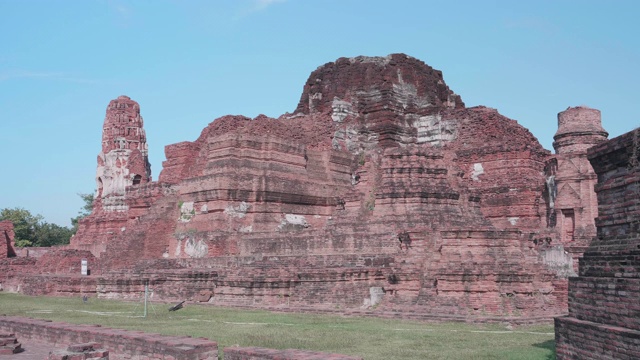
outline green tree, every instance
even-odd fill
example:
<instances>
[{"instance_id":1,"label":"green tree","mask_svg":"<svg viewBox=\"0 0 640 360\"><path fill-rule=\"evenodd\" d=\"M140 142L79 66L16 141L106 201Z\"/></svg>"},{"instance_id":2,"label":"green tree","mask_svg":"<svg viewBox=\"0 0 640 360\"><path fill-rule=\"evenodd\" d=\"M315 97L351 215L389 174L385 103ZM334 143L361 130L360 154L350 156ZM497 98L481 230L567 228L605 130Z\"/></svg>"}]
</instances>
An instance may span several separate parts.
<instances>
[{"instance_id":1,"label":"green tree","mask_svg":"<svg viewBox=\"0 0 640 360\"><path fill-rule=\"evenodd\" d=\"M15 240L16 246L20 247L39 246L50 246L68 244L73 233L72 229L43 221L42 215L32 215L29 211L22 208L5 208L0 211L0 220L10 220L14 226Z\"/></svg>"},{"instance_id":2,"label":"green tree","mask_svg":"<svg viewBox=\"0 0 640 360\"><path fill-rule=\"evenodd\" d=\"M84 204L80 211L78 212L78 216L71 218L72 232L74 235L77 231L79 223L79 220L91 214L93 209L94 197L94 193L83 194L82 193L77 194L82 198Z\"/></svg>"},{"instance_id":3,"label":"green tree","mask_svg":"<svg viewBox=\"0 0 640 360\"><path fill-rule=\"evenodd\" d=\"M13 223L14 227L15 238L16 246L33 246L36 241L36 231L39 224L44 218L40 215L33 215L27 210L18 207L16 208L5 208L0 211L0 220L9 220Z\"/></svg>"},{"instance_id":4,"label":"green tree","mask_svg":"<svg viewBox=\"0 0 640 360\"><path fill-rule=\"evenodd\" d=\"M35 239L34 246L48 247L49 246L69 244L71 236L73 235L73 231L71 228L60 226L59 225L45 222L37 225L35 233Z\"/></svg>"}]
</instances>

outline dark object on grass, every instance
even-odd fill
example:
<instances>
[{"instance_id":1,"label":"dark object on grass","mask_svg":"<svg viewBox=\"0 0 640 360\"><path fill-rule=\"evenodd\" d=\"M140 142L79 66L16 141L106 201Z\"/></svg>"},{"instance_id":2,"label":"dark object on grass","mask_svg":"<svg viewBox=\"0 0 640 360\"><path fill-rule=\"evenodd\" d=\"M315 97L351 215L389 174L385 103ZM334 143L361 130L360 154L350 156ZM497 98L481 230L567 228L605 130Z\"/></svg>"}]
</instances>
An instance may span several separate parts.
<instances>
[{"instance_id":1,"label":"dark object on grass","mask_svg":"<svg viewBox=\"0 0 640 360\"><path fill-rule=\"evenodd\" d=\"M183 303L186 301L183 301L173 306L168 309L170 311L176 311L182 308L183 308Z\"/></svg>"}]
</instances>

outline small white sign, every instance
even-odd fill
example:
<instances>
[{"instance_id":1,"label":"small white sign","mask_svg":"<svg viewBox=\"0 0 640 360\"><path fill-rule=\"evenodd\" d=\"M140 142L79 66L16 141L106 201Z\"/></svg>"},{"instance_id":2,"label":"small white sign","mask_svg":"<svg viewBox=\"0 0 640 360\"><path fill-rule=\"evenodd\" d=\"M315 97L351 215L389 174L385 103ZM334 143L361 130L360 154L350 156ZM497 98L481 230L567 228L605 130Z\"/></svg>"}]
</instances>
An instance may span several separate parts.
<instances>
[{"instance_id":1,"label":"small white sign","mask_svg":"<svg viewBox=\"0 0 640 360\"><path fill-rule=\"evenodd\" d=\"M81 262L81 275L88 275L88 263L87 259L82 259Z\"/></svg>"}]
</instances>

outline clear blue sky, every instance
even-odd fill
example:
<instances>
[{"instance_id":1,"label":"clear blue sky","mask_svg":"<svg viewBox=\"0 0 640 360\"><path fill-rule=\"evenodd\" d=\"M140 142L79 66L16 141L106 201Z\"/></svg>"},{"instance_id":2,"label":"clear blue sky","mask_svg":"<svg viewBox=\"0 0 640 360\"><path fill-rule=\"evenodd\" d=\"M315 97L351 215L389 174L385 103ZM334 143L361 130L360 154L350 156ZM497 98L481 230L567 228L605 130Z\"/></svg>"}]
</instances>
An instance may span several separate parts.
<instances>
[{"instance_id":1,"label":"clear blue sky","mask_svg":"<svg viewBox=\"0 0 640 360\"><path fill-rule=\"evenodd\" d=\"M158 179L166 145L186 140L193 141L210 121L225 114L240 114L252 117L262 113L274 117L294 110L307 77L316 67L340 57L385 55L401 51L443 71L448 86L463 98L467 106L483 105L492 107L530 129L546 149L550 149L557 124L556 114L570 106L585 105L602 110L603 125L613 137L640 126L640 1L561 1L497 1L255 0L168 1L86 0L66 1L0 0L0 207L22 207L44 216L45 220L67 226L83 204L77 193L92 192L106 106L110 100L124 94L140 103L148 140L153 179Z\"/></svg>"}]
</instances>

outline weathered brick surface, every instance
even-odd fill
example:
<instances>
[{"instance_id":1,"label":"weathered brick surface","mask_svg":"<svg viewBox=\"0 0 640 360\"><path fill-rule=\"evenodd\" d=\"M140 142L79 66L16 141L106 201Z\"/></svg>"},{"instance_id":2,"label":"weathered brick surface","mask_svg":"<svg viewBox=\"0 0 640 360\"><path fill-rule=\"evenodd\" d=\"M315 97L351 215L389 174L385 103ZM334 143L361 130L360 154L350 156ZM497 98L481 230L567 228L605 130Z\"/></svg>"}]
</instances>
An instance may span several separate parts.
<instances>
[{"instance_id":1,"label":"weathered brick surface","mask_svg":"<svg viewBox=\"0 0 640 360\"><path fill-rule=\"evenodd\" d=\"M555 318L556 335L555 335L557 359L571 359L626 360L634 360L640 358L640 332L628 329L605 324L579 320L570 316Z\"/></svg>"},{"instance_id":2,"label":"weathered brick surface","mask_svg":"<svg viewBox=\"0 0 640 360\"><path fill-rule=\"evenodd\" d=\"M93 359L98 360L109 360L109 351L102 348L102 344L91 342L90 343L74 344L68 346L66 350L59 350L51 352L50 353L47 359L50 360L89 360Z\"/></svg>"},{"instance_id":3,"label":"weathered brick surface","mask_svg":"<svg viewBox=\"0 0 640 360\"><path fill-rule=\"evenodd\" d=\"M48 295L57 296L67 296L80 298L85 295L90 296L95 296L97 285L97 277L91 277L83 276L76 274L72 275L60 274L27 274L23 276L19 276L21 279L21 292L27 295L36 296Z\"/></svg>"},{"instance_id":4,"label":"weathered brick surface","mask_svg":"<svg viewBox=\"0 0 640 360\"><path fill-rule=\"evenodd\" d=\"M14 236L15 238L13 223L7 220L3 220L5 221L0 221L0 259L16 256L15 249Z\"/></svg>"},{"instance_id":5,"label":"weathered brick surface","mask_svg":"<svg viewBox=\"0 0 640 360\"><path fill-rule=\"evenodd\" d=\"M23 350L14 333L0 331L0 355L10 355L19 353Z\"/></svg>"},{"instance_id":6,"label":"weathered brick surface","mask_svg":"<svg viewBox=\"0 0 640 360\"><path fill-rule=\"evenodd\" d=\"M593 190L597 180L596 175L587 158L587 150L591 147L601 143L606 140L608 133L601 127L601 115L599 110L583 107L573 107L558 114L558 130L554 137L554 147L557 153L556 157L547 164L546 172L547 176L548 206L548 222L554 224L559 229L559 239L563 246L573 257L575 269L577 271L577 261L596 235L596 227L593 219L598 216L597 199Z\"/></svg>"},{"instance_id":7,"label":"weathered brick surface","mask_svg":"<svg viewBox=\"0 0 640 360\"><path fill-rule=\"evenodd\" d=\"M556 346L559 359L640 359L640 231L639 224L640 194L640 137L636 130L590 149L589 158L598 177L596 188L598 199L597 235L580 260L579 277L571 278L569 284L569 317L556 318Z\"/></svg>"},{"instance_id":8,"label":"weathered brick surface","mask_svg":"<svg viewBox=\"0 0 640 360\"><path fill-rule=\"evenodd\" d=\"M567 280L593 231L594 200L589 189L595 178L585 159L585 149L607 137L594 111L580 107L559 114L555 156L543 148L529 131L492 108L480 107L466 108L460 97L448 88L440 71L402 53L381 57L342 58L319 67L308 79L295 112L278 118L225 116L210 123L196 140L166 146L166 158L158 182L152 182L146 164L146 144L139 104L124 96L112 101L107 108L97 177L99 192L92 215L82 220L70 248L92 252L98 259L92 289L80 288L90 280L63 282L69 277L61 271L47 275L8 275L13 284L23 283L23 292L73 295L83 292L102 297L137 298L148 281L160 299L206 302L224 305L326 311L338 308L348 312L372 310L401 316L539 319L566 313ZM574 220L560 222L555 220L561 215ZM551 175L557 180L557 187L549 186Z\"/></svg>"},{"instance_id":9,"label":"weathered brick surface","mask_svg":"<svg viewBox=\"0 0 640 360\"><path fill-rule=\"evenodd\" d=\"M130 207L126 199L127 186L143 186L151 181L151 171L148 159L148 146L139 104L126 96L120 96L110 102L107 108L103 126L101 150L97 158L96 182L97 192L95 197L93 213L81 220L78 232L71 240L71 247L78 249L88 250L98 256L106 250L106 245L116 238L125 226L129 217L135 215L135 211L129 214Z\"/></svg>"},{"instance_id":10,"label":"weathered brick surface","mask_svg":"<svg viewBox=\"0 0 640 360\"><path fill-rule=\"evenodd\" d=\"M97 260L90 251L61 248L53 248L45 254L38 258L37 265L39 274L81 274L81 261L84 259L88 261L89 270L93 273L99 273L99 264Z\"/></svg>"},{"instance_id":11,"label":"weathered brick surface","mask_svg":"<svg viewBox=\"0 0 640 360\"><path fill-rule=\"evenodd\" d=\"M60 347L70 344L91 343L101 344L109 353L109 359L129 359L134 358L142 360L153 359L196 360L218 359L218 350L217 343L203 338L194 338L186 336L176 337L144 332L114 329L93 325L79 325L43 320L9 316L0 316L0 328L27 339L42 341ZM87 351L87 355L105 355L104 351ZM71 347L69 351L77 352L77 347Z\"/></svg>"}]
</instances>

